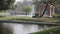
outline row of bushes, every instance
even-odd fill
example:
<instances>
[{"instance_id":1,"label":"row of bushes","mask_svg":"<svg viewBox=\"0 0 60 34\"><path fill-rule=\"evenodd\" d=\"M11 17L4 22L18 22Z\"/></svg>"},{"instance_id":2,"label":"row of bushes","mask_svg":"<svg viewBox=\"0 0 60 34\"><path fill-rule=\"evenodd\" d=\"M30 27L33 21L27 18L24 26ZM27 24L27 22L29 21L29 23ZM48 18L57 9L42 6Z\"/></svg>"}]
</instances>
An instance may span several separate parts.
<instances>
[{"instance_id":1,"label":"row of bushes","mask_svg":"<svg viewBox=\"0 0 60 34\"><path fill-rule=\"evenodd\" d=\"M35 34L60 34L60 26L58 27L57 27L46 30L40 32L32 33Z\"/></svg>"}]
</instances>

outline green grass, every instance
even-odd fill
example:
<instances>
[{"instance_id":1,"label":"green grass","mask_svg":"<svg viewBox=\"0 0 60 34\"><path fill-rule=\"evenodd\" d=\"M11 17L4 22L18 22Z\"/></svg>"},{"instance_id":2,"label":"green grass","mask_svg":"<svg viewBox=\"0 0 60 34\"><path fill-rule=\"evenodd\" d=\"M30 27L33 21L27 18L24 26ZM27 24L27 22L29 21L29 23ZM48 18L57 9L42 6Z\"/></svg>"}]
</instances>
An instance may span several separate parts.
<instances>
[{"instance_id":1,"label":"green grass","mask_svg":"<svg viewBox=\"0 0 60 34\"><path fill-rule=\"evenodd\" d=\"M32 34L60 34L60 26L57 27L48 29L49 30L45 30L40 32L38 32Z\"/></svg>"},{"instance_id":2,"label":"green grass","mask_svg":"<svg viewBox=\"0 0 60 34\"><path fill-rule=\"evenodd\" d=\"M31 19L31 17L29 17L23 16L25 17L21 16L6 16L4 17L0 17L0 19L8 20L13 19Z\"/></svg>"},{"instance_id":3,"label":"green grass","mask_svg":"<svg viewBox=\"0 0 60 34\"><path fill-rule=\"evenodd\" d=\"M5 20L17 20L28 21L36 21L34 22L38 21L37 22L43 21L36 18L29 17L25 16L4 16L6 17L1 17L0 19Z\"/></svg>"},{"instance_id":4,"label":"green grass","mask_svg":"<svg viewBox=\"0 0 60 34\"><path fill-rule=\"evenodd\" d=\"M0 17L0 20L17 20L28 21L40 22L52 22L50 23L55 22L60 22L60 19L58 18L34 18L26 16L7 16L3 17Z\"/></svg>"}]
</instances>

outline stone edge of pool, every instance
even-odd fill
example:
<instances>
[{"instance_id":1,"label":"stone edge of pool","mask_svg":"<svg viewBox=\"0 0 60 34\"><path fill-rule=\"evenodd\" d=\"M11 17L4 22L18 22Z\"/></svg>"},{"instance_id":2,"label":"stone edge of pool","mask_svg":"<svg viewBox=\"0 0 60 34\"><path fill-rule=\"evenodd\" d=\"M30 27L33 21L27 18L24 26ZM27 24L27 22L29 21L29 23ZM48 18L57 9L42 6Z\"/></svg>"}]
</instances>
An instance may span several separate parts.
<instances>
[{"instance_id":1,"label":"stone edge of pool","mask_svg":"<svg viewBox=\"0 0 60 34\"><path fill-rule=\"evenodd\" d=\"M50 23L44 22L40 22L28 21L24 21L12 20L0 20L0 23L5 23L3 22L8 23L16 23L27 24L32 24L43 25L55 25L60 26L60 23Z\"/></svg>"}]
</instances>

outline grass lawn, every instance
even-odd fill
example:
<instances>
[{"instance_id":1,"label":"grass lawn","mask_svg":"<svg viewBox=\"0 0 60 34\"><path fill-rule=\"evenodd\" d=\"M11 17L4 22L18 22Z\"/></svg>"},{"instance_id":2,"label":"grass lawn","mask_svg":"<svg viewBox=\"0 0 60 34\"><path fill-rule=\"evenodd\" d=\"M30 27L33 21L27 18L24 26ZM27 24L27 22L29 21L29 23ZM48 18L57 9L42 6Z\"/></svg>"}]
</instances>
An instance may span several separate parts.
<instances>
[{"instance_id":1,"label":"grass lawn","mask_svg":"<svg viewBox=\"0 0 60 34\"><path fill-rule=\"evenodd\" d=\"M60 22L60 18L35 18L24 16L6 16L4 17L0 17L0 20L20 20L27 21L31 21L42 22Z\"/></svg>"},{"instance_id":2,"label":"grass lawn","mask_svg":"<svg viewBox=\"0 0 60 34\"><path fill-rule=\"evenodd\" d=\"M45 30L44 30L40 32L32 33L33 34L60 34L60 26L52 28Z\"/></svg>"}]
</instances>

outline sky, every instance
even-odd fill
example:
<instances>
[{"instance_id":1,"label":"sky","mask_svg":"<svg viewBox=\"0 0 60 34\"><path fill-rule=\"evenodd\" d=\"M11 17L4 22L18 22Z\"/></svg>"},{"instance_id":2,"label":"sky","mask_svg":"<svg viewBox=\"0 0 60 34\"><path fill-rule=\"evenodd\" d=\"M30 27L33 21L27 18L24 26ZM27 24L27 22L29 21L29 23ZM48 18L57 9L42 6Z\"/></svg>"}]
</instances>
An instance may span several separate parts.
<instances>
[{"instance_id":1,"label":"sky","mask_svg":"<svg viewBox=\"0 0 60 34\"><path fill-rule=\"evenodd\" d=\"M16 0L16 3L18 1L23 2L25 0ZM26 0L29 1L33 1L31 0Z\"/></svg>"},{"instance_id":2,"label":"sky","mask_svg":"<svg viewBox=\"0 0 60 34\"><path fill-rule=\"evenodd\" d=\"M23 0L16 0L16 3L18 1L23 2Z\"/></svg>"},{"instance_id":3,"label":"sky","mask_svg":"<svg viewBox=\"0 0 60 34\"><path fill-rule=\"evenodd\" d=\"M23 2L25 0L16 0L14 4L16 4L18 1ZM33 1L31 0L26 0L29 1Z\"/></svg>"},{"instance_id":4,"label":"sky","mask_svg":"<svg viewBox=\"0 0 60 34\"><path fill-rule=\"evenodd\" d=\"M14 4L16 4L18 1L23 2L25 0L16 0ZM29 1L33 1L31 0L26 0Z\"/></svg>"},{"instance_id":5,"label":"sky","mask_svg":"<svg viewBox=\"0 0 60 34\"><path fill-rule=\"evenodd\" d=\"M16 0L14 4L16 4L18 1L23 2L23 0Z\"/></svg>"}]
</instances>

